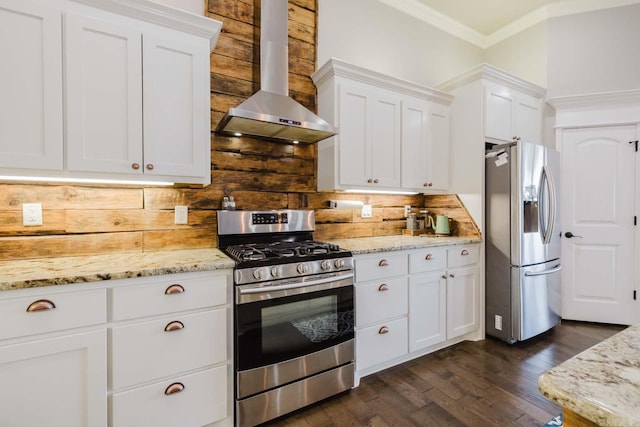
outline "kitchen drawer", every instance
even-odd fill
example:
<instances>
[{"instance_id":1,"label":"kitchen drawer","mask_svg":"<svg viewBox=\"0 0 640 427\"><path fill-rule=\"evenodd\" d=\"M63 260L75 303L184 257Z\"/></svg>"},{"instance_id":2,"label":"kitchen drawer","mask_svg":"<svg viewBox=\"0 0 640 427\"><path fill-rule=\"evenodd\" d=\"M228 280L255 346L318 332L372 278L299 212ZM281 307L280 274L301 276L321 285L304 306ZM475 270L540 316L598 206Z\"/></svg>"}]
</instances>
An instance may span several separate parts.
<instances>
[{"instance_id":1,"label":"kitchen drawer","mask_svg":"<svg viewBox=\"0 0 640 427\"><path fill-rule=\"evenodd\" d=\"M180 314L156 320L124 326L115 327L110 330L111 356L112 365L110 383L112 389L119 389L140 383L223 362L227 359L227 323L226 308L185 315ZM177 329L165 331L172 328Z\"/></svg>"},{"instance_id":2,"label":"kitchen drawer","mask_svg":"<svg viewBox=\"0 0 640 427\"><path fill-rule=\"evenodd\" d=\"M447 248L447 265L449 268L477 264L479 261L480 245L460 245Z\"/></svg>"},{"instance_id":3,"label":"kitchen drawer","mask_svg":"<svg viewBox=\"0 0 640 427\"><path fill-rule=\"evenodd\" d=\"M407 253L390 253L386 252L377 254L373 256L359 257L355 257L355 282L363 282L401 275L407 274L408 268Z\"/></svg>"},{"instance_id":4,"label":"kitchen drawer","mask_svg":"<svg viewBox=\"0 0 640 427\"><path fill-rule=\"evenodd\" d=\"M120 320L159 315L181 311L215 306L225 304L227 300L228 275L216 275L208 273L195 276L181 274L158 276L149 282L149 278L141 279L140 284L133 284L111 288L112 310L111 315L112 320Z\"/></svg>"},{"instance_id":5,"label":"kitchen drawer","mask_svg":"<svg viewBox=\"0 0 640 427\"><path fill-rule=\"evenodd\" d=\"M447 262L446 264L447 249L444 247L435 247L431 248L427 248L413 251L409 254L409 270L410 274L428 272L446 269Z\"/></svg>"},{"instance_id":6,"label":"kitchen drawer","mask_svg":"<svg viewBox=\"0 0 640 427\"><path fill-rule=\"evenodd\" d=\"M391 279L376 281L364 284L358 284L355 286L356 316L356 326L361 326L386 319L408 314L408 281L407 277L400 277Z\"/></svg>"},{"instance_id":7,"label":"kitchen drawer","mask_svg":"<svg viewBox=\"0 0 640 427\"><path fill-rule=\"evenodd\" d=\"M356 352L355 356L356 362L356 370L362 370L407 354L408 350L408 334L407 317L392 321L378 324L373 326L356 330Z\"/></svg>"},{"instance_id":8,"label":"kitchen drawer","mask_svg":"<svg viewBox=\"0 0 640 427\"><path fill-rule=\"evenodd\" d=\"M36 293L32 296L4 299L0 299L0 313L2 313L2 322L0 322L0 339L14 338L100 324L106 323L106 289L94 289L93 290L64 292Z\"/></svg>"},{"instance_id":9,"label":"kitchen drawer","mask_svg":"<svg viewBox=\"0 0 640 427\"><path fill-rule=\"evenodd\" d=\"M227 417L227 372L228 366L224 365L219 367L164 381L112 395L110 408L111 410L109 426L114 427L200 427ZM174 384L183 386L182 391L170 394L169 387Z\"/></svg>"}]
</instances>

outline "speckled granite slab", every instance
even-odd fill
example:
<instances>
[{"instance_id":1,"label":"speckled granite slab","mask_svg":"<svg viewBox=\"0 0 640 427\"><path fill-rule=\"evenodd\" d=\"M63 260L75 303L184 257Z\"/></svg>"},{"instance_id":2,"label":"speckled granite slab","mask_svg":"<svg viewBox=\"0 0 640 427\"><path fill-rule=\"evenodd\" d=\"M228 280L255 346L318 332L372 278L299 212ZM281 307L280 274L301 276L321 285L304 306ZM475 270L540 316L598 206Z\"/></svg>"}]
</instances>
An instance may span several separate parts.
<instances>
[{"instance_id":1,"label":"speckled granite slab","mask_svg":"<svg viewBox=\"0 0 640 427\"><path fill-rule=\"evenodd\" d=\"M350 251L355 255L391 251L395 251L416 249L437 246L453 245L475 243L480 243L482 239L475 237L462 237L423 235L417 236L397 235L387 236L358 238L329 240L330 242L338 245L342 248Z\"/></svg>"},{"instance_id":2,"label":"speckled granite slab","mask_svg":"<svg viewBox=\"0 0 640 427\"><path fill-rule=\"evenodd\" d=\"M59 285L106 280L112 280L157 275L234 268L234 262L218 249L189 249L185 250L159 251L136 253L129 253L76 257L66 257L25 260L0 261L0 291L44 286Z\"/></svg>"},{"instance_id":3,"label":"speckled granite slab","mask_svg":"<svg viewBox=\"0 0 640 427\"><path fill-rule=\"evenodd\" d=\"M539 376L539 388L543 395L566 408L599 425L608 426L640 426L640 324L628 328Z\"/></svg>"}]
</instances>

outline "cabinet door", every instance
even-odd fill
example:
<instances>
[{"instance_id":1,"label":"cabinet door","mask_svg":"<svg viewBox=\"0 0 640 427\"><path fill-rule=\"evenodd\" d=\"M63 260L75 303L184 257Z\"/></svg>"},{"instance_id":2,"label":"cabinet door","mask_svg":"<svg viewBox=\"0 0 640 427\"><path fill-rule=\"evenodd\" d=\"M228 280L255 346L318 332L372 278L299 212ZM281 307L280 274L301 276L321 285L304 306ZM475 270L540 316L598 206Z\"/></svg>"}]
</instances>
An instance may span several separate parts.
<instances>
[{"instance_id":1,"label":"cabinet door","mask_svg":"<svg viewBox=\"0 0 640 427\"><path fill-rule=\"evenodd\" d=\"M410 277L409 292L409 351L412 352L446 341L446 276L443 269L441 272L417 275Z\"/></svg>"},{"instance_id":2,"label":"cabinet door","mask_svg":"<svg viewBox=\"0 0 640 427\"><path fill-rule=\"evenodd\" d=\"M525 94L519 94L514 105L515 109L514 115L515 119L514 128L514 135L518 137L523 141L537 143L541 143L542 139L542 121L543 117L542 104L541 100Z\"/></svg>"},{"instance_id":3,"label":"cabinet door","mask_svg":"<svg viewBox=\"0 0 640 427\"><path fill-rule=\"evenodd\" d=\"M449 107L443 105L433 104L430 109L429 122L429 147L427 167L427 188L431 190L448 190L449 184L449 150L450 122Z\"/></svg>"},{"instance_id":4,"label":"cabinet door","mask_svg":"<svg viewBox=\"0 0 640 427\"><path fill-rule=\"evenodd\" d=\"M447 339L451 339L476 330L479 326L479 270L478 266L469 267L449 270L447 280Z\"/></svg>"},{"instance_id":5,"label":"cabinet door","mask_svg":"<svg viewBox=\"0 0 640 427\"><path fill-rule=\"evenodd\" d=\"M338 125L340 130L338 138L340 139L339 152L339 179L341 185L347 185L366 186L371 174L371 157L370 142L368 138L370 115L371 94L366 88L353 84L341 83L339 87L338 101L339 109L339 120Z\"/></svg>"},{"instance_id":6,"label":"cabinet door","mask_svg":"<svg viewBox=\"0 0 640 427\"><path fill-rule=\"evenodd\" d=\"M126 173L142 174L142 63L141 34L139 30L68 12L65 17L65 38L66 58L65 77L67 100L66 108L67 116L67 166L70 171Z\"/></svg>"},{"instance_id":7,"label":"cabinet door","mask_svg":"<svg viewBox=\"0 0 640 427\"><path fill-rule=\"evenodd\" d=\"M428 187L427 166L430 162L430 134L429 130L430 114L430 106L426 101L416 100L403 100L402 106L402 187L416 189L422 191Z\"/></svg>"},{"instance_id":8,"label":"cabinet door","mask_svg":"<svg viewBox=\"0 0 640 427\"><path fill-rule=\"evenodd\" d=\"M506 88L496 85L487 85L485 88L485 136L507 142L511 142L515 136L513 127L514 119L514 98L513 93Z\"/></svg>"},{"instance_id":9,"label":"cabinet door","mask_svg":"<svg viewBox=\"0 0 640 427\"><path fill-rule=\"evenodd\" d=\"M0 401L3 409L0 413L0 426L50 426L83 427L106 426L107 413L106 356L106 330L96 331L0 347L0 381L3 385L0 389Z\"/></svg>"},{"instance_id":10,"label":"cabinet door","mask_svg":"<svg viewBox=\"0 0 640 427\"><path fill-rule=\"evenodd\" d=\"M0 67L0 168L23 168L61 170L63 166L62 94L61 11L41 4L34 4L20 0L1 0L0 5L0 56L2 60Z\"/></svg>"},{"instance_id":11,"label":"cabinet door","mask_svg":"<svg viewBox=\"0 0 640 427\"><path fill-rule=\"evenodd\" d=\"M209 45L208 40L166 30L168 34L158 35L145 34L143 44L144 62L144 152L145 174L202 178L203 183L210 184L210 124Z\"/></svg>"},{"instance_id":12,"label":"cabinet door","mask_svg":"<svg viewBox=\"0 0 640 427\"><path fill-rule=\"evenodd\" d=\"M388 94L378 93L373 100L370 131L371 143L371 175L368 179L372 179L374 187L399 187L401 175L401 104L400 99Z\"/></svg>"}]
</instances>

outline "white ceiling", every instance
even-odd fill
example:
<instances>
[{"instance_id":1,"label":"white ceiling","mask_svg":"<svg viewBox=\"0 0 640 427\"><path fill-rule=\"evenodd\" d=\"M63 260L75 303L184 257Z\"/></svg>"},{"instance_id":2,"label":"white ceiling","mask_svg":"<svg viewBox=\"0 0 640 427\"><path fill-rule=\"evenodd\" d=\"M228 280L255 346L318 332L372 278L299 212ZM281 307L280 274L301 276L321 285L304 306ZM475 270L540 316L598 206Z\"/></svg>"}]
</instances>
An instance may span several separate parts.
<instances>
[{"instance_id":1,"label":"white ceiling","mask_svg":"<svg viewBox=\"0 0 640 427\"><path fill-rule=\"evenodd\" d=\"M501 41L523 30L550 18L560 16L640 3L640 0L379 0L379 1L439 28L480 47L485 48Z\"/></svg>"},{"instance_id":2,"label":"white ceiling","mask_svg":"<svg viewBox=\"0 0 640 427\"><path fill-rule=\"evenodd\" d=\"M543 6L567 0L447 0L417 0L422 4L439 12L458 22L463 24L473 29L486 36L488 36L510 23L515 21Z\"/></svg>"}]
</instances>

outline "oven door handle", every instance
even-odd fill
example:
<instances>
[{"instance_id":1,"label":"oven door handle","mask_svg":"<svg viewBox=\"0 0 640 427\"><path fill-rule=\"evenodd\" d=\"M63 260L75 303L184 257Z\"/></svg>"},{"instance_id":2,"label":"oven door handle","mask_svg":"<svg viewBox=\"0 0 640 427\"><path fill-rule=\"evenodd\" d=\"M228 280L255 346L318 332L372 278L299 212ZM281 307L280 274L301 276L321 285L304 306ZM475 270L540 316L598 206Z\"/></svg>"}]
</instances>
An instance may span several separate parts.
<instances>
[{"instance_id":1,"label":"oven door handle","mask_svg":"<svg viewBox=\"0 0 640 427\"><path fill-rule=\"evenodd\" d=\"M239 295L262 293L267 293L292 289L298 288L315 287L319 285L320 287L313 290L321 290L353 285L353 281L336 286L321 286L330 283L334 283L353 278L353 273L348 273L337 276L333 276L315 280L292 283L280 285L266 286L261 286L246 288L238 287Z\"/></svg>"}]
</instances>

